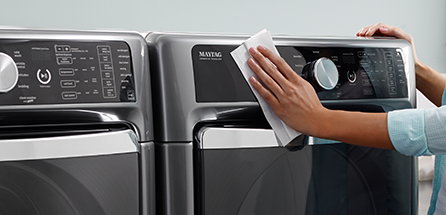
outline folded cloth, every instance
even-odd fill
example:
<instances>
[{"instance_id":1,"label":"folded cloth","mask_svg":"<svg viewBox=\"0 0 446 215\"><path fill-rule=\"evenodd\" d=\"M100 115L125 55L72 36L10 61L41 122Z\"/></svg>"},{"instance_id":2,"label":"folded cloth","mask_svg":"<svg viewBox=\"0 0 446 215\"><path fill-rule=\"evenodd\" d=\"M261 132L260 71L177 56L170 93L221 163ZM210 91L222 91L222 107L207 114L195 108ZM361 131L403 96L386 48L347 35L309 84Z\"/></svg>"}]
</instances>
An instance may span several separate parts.
<instances>
[{"instance_id":1,"label":"folded cloth","mask_svg":"<svg viewBox=\"0 0 446 215\"><path fill-rule=\"evenodd\" d=\"M249 53L249 48L253 47L257 48L257 46L261 45L267 48L272 51L276 54L279 55L279 54L273 42L270 32L265 29L251 37L241 45L233 51L231 53L232 56L239 68L258 101L267 120L275 133L278 140L279 146L285 146L301 134L288 126L284 122L278 118L269 105L252 86L249 81L249 77L256 76L247 63L247 61L252 57Z\"/></svg>"}]
</instances>

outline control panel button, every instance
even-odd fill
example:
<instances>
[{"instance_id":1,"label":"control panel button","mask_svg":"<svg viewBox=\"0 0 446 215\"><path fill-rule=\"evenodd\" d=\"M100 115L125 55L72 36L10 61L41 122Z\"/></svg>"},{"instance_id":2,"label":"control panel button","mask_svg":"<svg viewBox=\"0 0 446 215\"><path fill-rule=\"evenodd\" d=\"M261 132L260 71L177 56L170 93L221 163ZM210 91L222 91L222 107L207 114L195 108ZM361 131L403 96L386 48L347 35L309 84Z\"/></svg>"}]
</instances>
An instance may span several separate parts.
<instances>
[{"instance_id":1,"label":"control panel button","mask_svg":"<svg viewBox=\"0 0 446 215\"><path fill-rule=\"evenodd\" d=\"M56 53L69 53L71 51L71 47L68 45L55 45L55 49Z\"/></svg>"},{"instance_id":2,"label":"control panel button","mask_svg":"<svg viewBox=\"0 0 446 215\"><path fill-rule=\"evenodd\" d=\"M17 67L13 59L8 55L0 52L0 66L1 64L0 71L0 93L4 93L8 92L13 89L16 85L17 84L19 75Z\"/></svg>"},{"instance_id":3,"label":"control panel button","mask_svg":"<svg viewBox=\"0 0 446 215\"><path fill-rule=\"evenodd\" d=\"M75 75L74 70L75 69L69 68L62 68L60 69L59 70L59 75L62 76L73 76Z\"/></svg>"},{"instance_id":4,"label":"control panel button","mask_svg":"<svg viewBox=\"0 0 446 215\"><path fill-rule=\"evenodd\" d=\"M43 69L38 69L37 74L37 78L40 83L45 85L50 83L51 81L51 73L48 69L42 70Z\"/></svg>"},{"instance_id":5,"label":"control panel button","mask_svg":"<svg viewBox=\"0 0 446 215\"><path fill-rule=\"evenodd\" d=\"M116 97L116 93L114 88L103 88L103 94L104 98L114 98Z\"/></svg>"},{"instance_id":6,"label":"control panel button","mask_svg":"<svg viewBox=\"0 0 446 215\"><path fill-rule=\"evenodd\" d=\"M397 91L395 86L389 86L389 94L393 95L397 94Z\"/></svg>"},{"instance_id":7,"label":"control panel button","mask_svg":"<svg viewBox=\"0 0 446 215\"><path fill-rule=\"evenodd\" d=\"M73 91L74 92L62 92L62 99L65 100L72 100L77 99L77 93Z\"/></svg>"},{"instance_id":8,"label":"control panel button","mask_svg":"<svg viewBox=\"0 0 446 215\"><path fill-rule=\"evenodd\" d=\"M350 83L355 83L356 81L356 73L353 71L348 71L347 74L347 78Z\"/></svg>"},{"instance_id":9,"label":"control panel button","mask_svg":"<svg viewBox=\"0 0 446 215\"><path fill-rule=\"evenodd\" d=\"M73 80L61 80L61 87L64 88L75 88L76 86L76 82Z\"/></svg>"},{"instance_id":10,"label":"control panel button","mask_svg":"<svg viewBox=\"0 0 446 215\"><path fill-rule=\"evenodd\" d=\"M72 57L57 57L57 62L59 65L63 65L67 64L69 65L73 64L73 60Z\"/></svg>"}]
</instances>

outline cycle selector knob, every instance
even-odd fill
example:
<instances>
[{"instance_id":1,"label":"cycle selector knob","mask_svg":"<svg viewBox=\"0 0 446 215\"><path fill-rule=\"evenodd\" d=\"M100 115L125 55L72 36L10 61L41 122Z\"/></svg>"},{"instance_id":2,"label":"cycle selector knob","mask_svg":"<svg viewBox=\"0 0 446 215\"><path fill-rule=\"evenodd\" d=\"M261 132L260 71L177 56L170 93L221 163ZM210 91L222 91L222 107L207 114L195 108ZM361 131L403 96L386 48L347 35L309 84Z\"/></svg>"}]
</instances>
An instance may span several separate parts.
<instances>
[{"instance_id":1,"label":"cycle selector knob","mask_svg":"<svg viewBox=\"0 0 446 215\"><path fill-rule=\"evenodd\" d=\"M6 93L13 89L16 85L17 84L19 75L17 67L13 59L8 55L4 53L0 52L0 93Z\"/></svg>"},{"instance_id":2,"label":"cycle selector knob","mask_svg":"<svg viewBox=\"0 0 446 215\"><path fill-rule=\"evenodd\" d=\"M302 74L305 79L312 84L312 85L317 92L334 89L338 83L339 78L339 74L336 65L330 59L326 58L321 58L314 61L308 63L304 66Z\"/></svg>"}]
</instances>

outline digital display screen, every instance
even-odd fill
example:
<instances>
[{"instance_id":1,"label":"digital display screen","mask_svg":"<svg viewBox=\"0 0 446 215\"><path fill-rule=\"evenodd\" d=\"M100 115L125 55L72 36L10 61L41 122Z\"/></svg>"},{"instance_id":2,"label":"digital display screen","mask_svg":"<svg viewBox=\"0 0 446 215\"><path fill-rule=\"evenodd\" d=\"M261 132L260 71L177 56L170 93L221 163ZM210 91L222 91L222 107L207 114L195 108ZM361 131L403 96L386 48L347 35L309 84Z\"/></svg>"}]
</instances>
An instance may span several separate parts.
<instances>
[{"instance_id":1,"label":"digital display screen","mask_svg":"<svg viewBox=\"0 0 446 215\"><path fill-rule=\"evenodd\" d=\"M31 60L36 61L50 61L52 59L51 54L48 49L47 51L39 50L41 51L32 50L31 53Z\"/></svg>"}]
</instances>

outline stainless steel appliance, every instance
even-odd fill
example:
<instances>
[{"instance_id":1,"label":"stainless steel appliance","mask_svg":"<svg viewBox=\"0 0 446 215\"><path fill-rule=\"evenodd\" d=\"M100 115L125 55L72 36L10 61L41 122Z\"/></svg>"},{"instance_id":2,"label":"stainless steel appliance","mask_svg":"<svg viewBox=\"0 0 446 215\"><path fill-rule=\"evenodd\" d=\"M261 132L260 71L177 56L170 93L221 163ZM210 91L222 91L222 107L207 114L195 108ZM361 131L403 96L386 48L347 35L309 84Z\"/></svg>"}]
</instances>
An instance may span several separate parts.
<instances>
[{"instance_id":1,"label":"stainless steel appliance","mask_svg":"<svg viewBox=\"0 0 446 215\"><path fill-rule=\"evenodd\" d=\"M302 136L287 147L278 147L276 139L245 80L229 53L249 37L233 35L182 34L153 32L146 37L149 47L153 87L155 120L158 126L154 128L157 157L157 214L217 215L261 214L417 214L417 199L416 160L399 154L394 151L360 147L341 143L316 145L315 143L324 141ZM408 42L389 38L374 39L358 38L306 38L286 36L272 38L279 52L298 74L313 83L323 104L328 108L360 111L379 112L415 107L415 82L412 50ZM335 66L340 76L331 79L338 81L332 86L325 86L315 63L328 60Z\"/></svg>"},{"instance_id":2,"label":"stainless steel appliance","mask_svg":"<svg viewBox=\"0 0 446 215\"><path fill-rule=\"evenodd\" d=\"M130 215L154 215L154 160L153 129L151 103L150 82L147 57L148 51L144 38L138 33L128 32L64 31L14 29L0 29L0 214L40 214L57 215L61 214Z\"/></svg>"}]
</instances>

